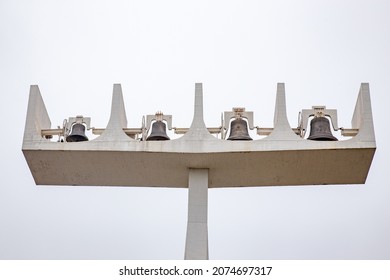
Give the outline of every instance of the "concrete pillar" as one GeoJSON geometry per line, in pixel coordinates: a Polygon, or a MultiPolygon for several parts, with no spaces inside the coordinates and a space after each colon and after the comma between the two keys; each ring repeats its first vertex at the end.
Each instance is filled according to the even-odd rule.
{"type": "Polygon", "coordinates": [[[188,219],[186,240],[185,253],[185,260],[208,260],[208,238],[207,219],[208,187],[208,169],[189,169],[189,188],[188,211],[188,219]]]}

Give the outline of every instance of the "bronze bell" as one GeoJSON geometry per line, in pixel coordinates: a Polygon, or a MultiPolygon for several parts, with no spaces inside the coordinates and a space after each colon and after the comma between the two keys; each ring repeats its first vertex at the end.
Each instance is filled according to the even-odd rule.
{"type": "Polygon", "coordinates": [[[79,123],[75,123],[72,127],[72,130],[70,134],[66,137],[66,141],[69,142],[75,142],[88,141],[88,139],[86,135],[85,134],[85,127],[83,124],[79,123]]]}
{"type": "Polygon", "coordinates": [[[162,121],[157,121],[153,123],[152,128],[151,134],[147,137],[146,141],[157,141],[170,140],[166,133],[166,124],[162,121]]]}
{"type": "Polygon", "coordinates": [[[311,120],[310,125],[311,127],[310,134],[308,138],[309,140],[324,141],[337,141],[338,139],[332,135],[330,128],[330,124],[329,120],[325,117],[316,117],[311,120]]]}
{"type": "Polygon", "coordinates": [[[230,133],[229,138],[228,136],[227,140],[254,140],[249,136],[248,129],[248,125],[246,121],[243,119],[241,118],[237,118],[231,122],[230,133]]]}

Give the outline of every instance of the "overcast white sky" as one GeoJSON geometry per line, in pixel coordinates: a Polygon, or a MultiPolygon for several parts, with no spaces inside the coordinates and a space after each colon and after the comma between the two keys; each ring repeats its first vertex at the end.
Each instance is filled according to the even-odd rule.
{"type": "Polygon", "coordinates": [[[317,105],[338,109],[340,127],[349,127],[361,82],[370,82],[371,95],[378,148],[365,185],[282,187],[259,187],[209,190],[209,250],[211,259],[390,259],[390,202],[389,163],[390,157],[388,108],[390,100],[390,1],[361,1],[112,1],[30,1],[0,0],[0,113],[2,124],[0,143],[0,259],[183,259],[187,216],[187,189],[36,186],[21,150],[30,84],[39,84],[53,126],[62,125],[63,119],[80,114],[92,117],[92,126],[104,128],[109,119],[113,83],[122,83],[129,127],[140,127],[142,115],[152,114],[159,110],[173,115],[173,126],[188,127],[192,119],[195,82],[203,82],[205,122],[207,126],[219,126],[221,112],[240,105],[254,112],[255,124],[264,127],[272,126],[277,82],[286,83],[287,110],[290,124],[296,127],[298,111],[317,105]]]}

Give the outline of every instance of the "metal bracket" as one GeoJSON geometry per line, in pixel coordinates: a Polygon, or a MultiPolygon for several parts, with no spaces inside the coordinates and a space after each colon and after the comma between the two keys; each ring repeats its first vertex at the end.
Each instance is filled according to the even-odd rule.
{"type": "Polygon", "coordinates": [[[83,117],[82,115],[78,115],[75,117],[69,117],[68,120],[64,119],[62,128],[59,126],[57,126],[57,129],[42,129],[41,132],[42,137],[46,139],[52,139],[53,135],[58,135],[59,139],[59,143],[61,140],[61,136],[65,137],[66,138],[69,134],[71,131],[72,125],[76,123],[85,124],[87,130],[93,129],[95,129],[90,127],[91,118],[89,117],[83,117]]]}
{"type": "Polygon", "coordinates": [[[168,129],[171,130],[172,128],[172,115],[164,115],[161,111],[157,111],[155,115],[147,115],[146,118],[146,129],[149,130],[153,121],[166,121],[168,129]]]}

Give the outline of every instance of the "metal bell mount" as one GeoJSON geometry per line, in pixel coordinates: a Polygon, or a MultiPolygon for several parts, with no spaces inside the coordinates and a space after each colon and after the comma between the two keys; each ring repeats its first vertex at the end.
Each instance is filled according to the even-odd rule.
{"type": "Polygon", "coordinates": [[[153,122],[150,135],[146,138],[146,141],[161,141],[170,140],[169,136],[168,136],[166,131],[167,127],[164,121],[163,120],[167,121],[169,130],[170,129],[172,129],[171,124],[172,120],[172,116],[170,115],[165,115],[161,112],[160,111],[153,115],[148,115],[147,118],[147,127],[146,131],[149,131],[150,125],[153,122]]]}
{"type": "Polygon", "coordinates": [[[86,129],[90,129],[90,118],[85,118],[82,116],[77,116],[74,118],[69,118],[69,120],[68,121],[64,120],[65,138],[66,142],[79,142],[88,141],[88,137],[84,134],[86,129]]]}

